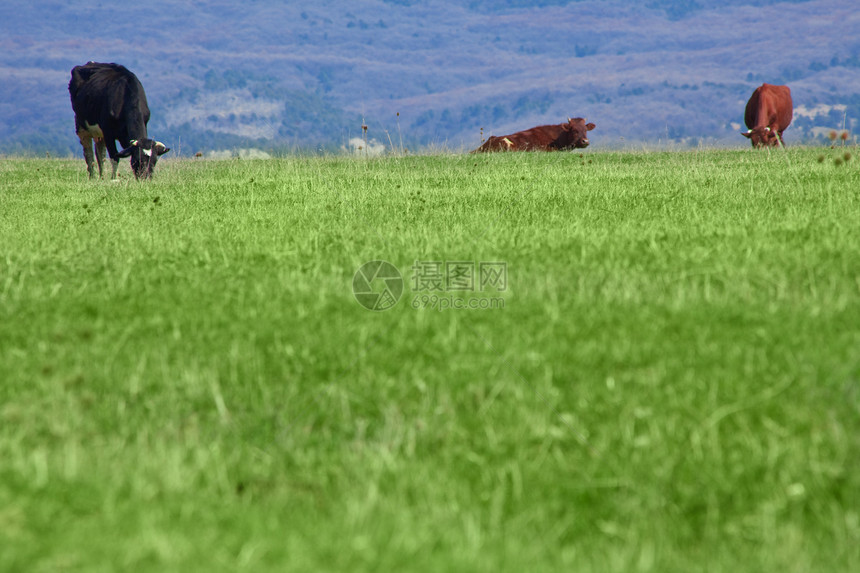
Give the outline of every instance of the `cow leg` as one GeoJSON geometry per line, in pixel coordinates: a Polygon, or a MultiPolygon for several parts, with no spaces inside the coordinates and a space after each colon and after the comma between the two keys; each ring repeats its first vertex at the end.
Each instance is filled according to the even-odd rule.
{"type": "Polygon", "coordinates": [[[784,150],[785,148],[785,147],[782,136],[782,131],[778,131],[777,134],[777,139],[779,146],[781,146],[784,150]]]}
{"type": "Polygon", "coordinates": [[[106,153],[106,146],[103,138],[98,138],[95,140],[96,152],[96,159],[98,164],[99,174],[100,178],[104,178],[104,165],[106,153]]]}
{"type": "Polygon", "coordinates": [[[111,181],[116,179],[119,160],[118,156],[118,152],[116,148],[116,138],[110,134],[105,136],[104,143],[108,146],[107,150],[111,165],[111,181]]]}
{"type": "Polygon", "coordinates": [[[84,157],[87,167],[88,174],[90,178],[94,178],[94,157],[93,152],[92,137],[79,133],[79,137],[83,150],[84,157]]]}

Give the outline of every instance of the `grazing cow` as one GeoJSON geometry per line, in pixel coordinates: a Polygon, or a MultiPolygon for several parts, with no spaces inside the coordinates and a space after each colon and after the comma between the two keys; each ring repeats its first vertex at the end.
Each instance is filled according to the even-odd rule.
{"type": "Polygon", "coordinates": [[[538,126],[527,130],[504,136],[492,136],[472,153],[503,151],[547,151],[564,150],[587,147],[589,143],[586,133],[596,127],[594,123],[586,123],[584,118],[574,118],[563,124],[538,126]]]}
{"type": "Polygon", "coordinates": [[[168,152],[169,148],[147,136],[147,125],[150,115],[144,90],[137,77],[123,66],[112,63],[89,62],[85,65],[74,67],[71,71],[71,79],[68,87],[75,116],[76,131],[82,146],[89,176],[94,178],[93,153],[93,139],[96,144],[96,156],[100,176],[104,177],[103,166],[106,148],[112,164],[111,178],[115,180],[119,158],[130,157],[131,167],[137,179],[150,177],[159,156],[168,152]],[[116,140],[122,145],[122,151],[117,151],[116,140]]]}
{"type": "Polygon", "coordinates": [[[778,86],[765,83],[754,91],[745,108],[745,121],[748,131],[740,133],[751,140],[752,146],[756,147],[784,145],[782,139],[783,131],[790,125],[793,115],[793,105],[790,90],[787,86],[778,86]]]}

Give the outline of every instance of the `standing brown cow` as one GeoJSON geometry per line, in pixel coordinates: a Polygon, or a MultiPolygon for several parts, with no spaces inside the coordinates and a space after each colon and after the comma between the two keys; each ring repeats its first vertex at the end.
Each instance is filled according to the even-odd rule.
{"type": "Polygon", "coordinates": [[[787,86],[779,86],[765,83],[754,91],[745,108],[745,122],[749,130],[740,133],[751,140],[753,147],[784,145],[782,139],[783,131],[790,125],[793,115],[793,105],[790,90],[787,86]]]}
{"type": "Polygon", "coordinates": [[[502,151],[553,151],[587,147],[589,143],[586,133],[596,127],[594,123],[586,123],[584,118],[574,118],[563,124],[538,126],[527,130],[504,136],[492,136],[472,153],[502,151]]]}

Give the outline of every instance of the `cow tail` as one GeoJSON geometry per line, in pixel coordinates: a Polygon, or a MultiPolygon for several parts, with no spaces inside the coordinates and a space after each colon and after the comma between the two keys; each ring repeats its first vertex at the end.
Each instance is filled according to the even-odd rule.
{"type": "Polygon", "coordinates": [[[74,100],[79,87],[84,81],[80,74],[80,68],[77,66],[72,69],[71,74],[71,80],[69,84],[69,90],[72,100],[74,100]]]}

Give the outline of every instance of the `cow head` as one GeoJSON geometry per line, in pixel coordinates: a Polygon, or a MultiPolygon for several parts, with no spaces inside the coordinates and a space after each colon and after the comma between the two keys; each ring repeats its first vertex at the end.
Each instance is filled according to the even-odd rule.
{"type": "Polygon", "coordinates": [[[118,153],[118,158],[131,157],[131,167],[137,179],[141,178],[145,179],[150,177],[159,157],[171,150],[162,143],[151,139],[141,139],[139,140],[131,140],[130,145],[118,153]]]}
{"type": "Polygon", "coordinates": [[[745,132],[741,132],[741,134],[750,139],[753,147],[758,148],[770,146],[779,146],[779,137],[776,131],[767,126],[765,127],[759,127],[751,129],[745,132]]]}
{"type": "Polygon", "coordinates": [[[562,124],[563,133],[556,143],[556,147],[560,149],[573,148],[586,148],[590,143],[587,136],[587,132],[592,130],[596,127],[594,123],[586,123],[585,118],[568,118],[568,124],[562,124]]]}

